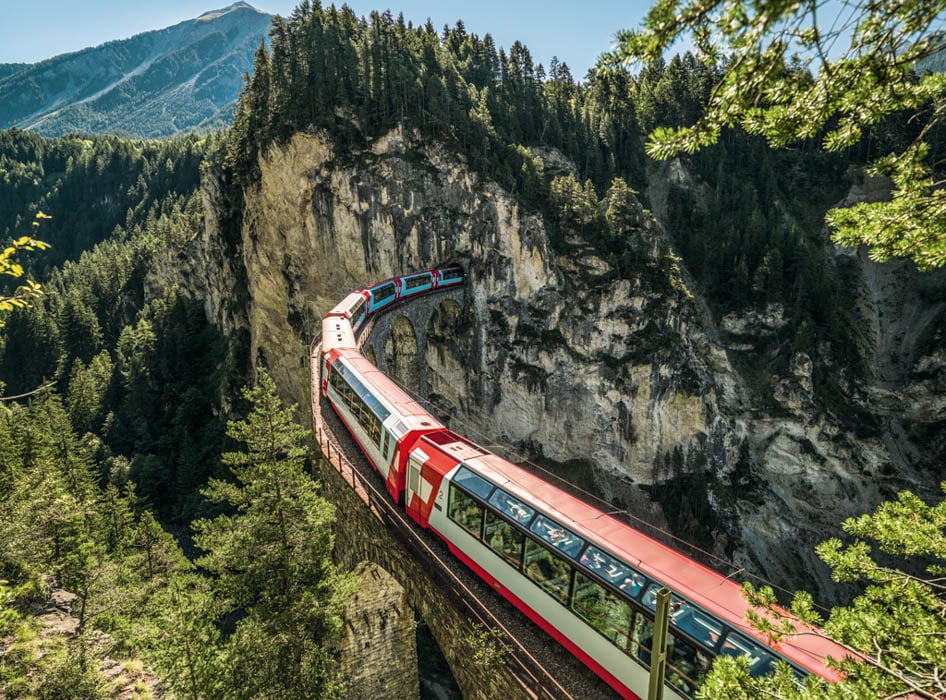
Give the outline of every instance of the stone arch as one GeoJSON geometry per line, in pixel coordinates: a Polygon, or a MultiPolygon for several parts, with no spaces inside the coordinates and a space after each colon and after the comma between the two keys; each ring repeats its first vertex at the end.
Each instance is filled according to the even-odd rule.
{"type": "Polygon", "coordinates": [[[374,348],[371,344],[366,344],[364,348],[364,353],[366,357],[373,365],[377,366],[377,360],[374,348]]]}
{"type": "Polygon", "coordinates": [[[415,391],[423,390],[420,384],[420,369],[418,359],[418,345],[417,336],[413,323],[404,315],[395,320],[391,328],[385,347],[385,369],[386,373],[408,389],[415,391]]]}
{"type": "Polygon", "coordinates": [[[465,404],[468,368],[464,353],[459,344],[459,340],[463,333],[464,319],[461,306],[456,300],[447,298],[441,301],[436,307],[430,317],[426,331],[426,344],[425,351],[427,388],[429,399],[443,411],[445,415],[455,415],[461,406],[465,404]]]}

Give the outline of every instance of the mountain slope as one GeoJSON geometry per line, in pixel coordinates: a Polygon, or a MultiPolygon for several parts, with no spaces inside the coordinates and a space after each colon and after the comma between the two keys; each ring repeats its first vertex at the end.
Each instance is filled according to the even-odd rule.
{"type": "Polygon", "coordinates": [[[56,57],[28,66],[0,65],[0,128],[15,127],[34,130],[49,137],[77,131],[120,132],[143,136],[165,136],[193,129],[224,125],[230,118],[245,73],[252,70],[253,54],[270,27],[271,17],[240,1],[228,7],[173,26],[56,57]]]}

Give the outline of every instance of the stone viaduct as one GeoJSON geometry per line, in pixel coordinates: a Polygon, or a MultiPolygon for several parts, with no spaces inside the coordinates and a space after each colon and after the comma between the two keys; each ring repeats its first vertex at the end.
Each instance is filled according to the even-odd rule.
{"type": "MultiPolygon", "coordinates": [[[[342,670],[352,700],[419,698],[415,612],[423,618],[438,643],[465,698],[501,699],[505,700],[576,697],[567,677],[580,676],[583,683],[598,682],[584,667],[535,627],[530,633],[535,639],[522,643],[506,624],[519,613],[451,556],[444,544],[428,533],[421,532],[389,498],[378,477],[353,448],[347,433],[319,392],[318,344],[314,341],[311,352],[313,428],[323,454],[316,467],[325,494],[337,507],[335,552],[338,562],[361,576],[360,588],[346,608],[346,636],[342,644],[342,670]],[[542,654],[551,650],[558,679],[545,669],[550,662],[542,654]]],[[[401,305],[374,319],[362,339],[365,354],[381,369],[407,387],[426,393],[428,337],[458,323],[464,302],[464,288],[435,293],[401,305]]],[[[609,689],[601,682],[602,697],[608,697],[609,689]]]]}

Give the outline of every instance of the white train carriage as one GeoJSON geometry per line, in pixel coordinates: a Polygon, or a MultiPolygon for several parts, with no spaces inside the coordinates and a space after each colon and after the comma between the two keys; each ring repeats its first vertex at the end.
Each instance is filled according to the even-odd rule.
{"type": "Polygon", "coordinates": [[[323,365],[323,392],[373,466],[384,478],[387,489],[395,502],[400,502],[405,486],[405,468],[408,453],[400,448],[406,444],[413,444],[419,436],[427,432],[443,430],[443,426],[354,348],[335,348],[326,353],[323,365]]]}

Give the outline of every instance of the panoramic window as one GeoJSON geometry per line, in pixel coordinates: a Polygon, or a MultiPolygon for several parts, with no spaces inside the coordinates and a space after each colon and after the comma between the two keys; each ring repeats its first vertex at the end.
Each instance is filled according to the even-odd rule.
{"type": "Polygon", "coordinates": [[[651,651],[653,644],[653,621],[640,613],[636,613],[634,619],[631,644],[628,650],[631,656],[635,658],[648,668],[651,662],[651,651]]]}
{"type": "Polygon", "coordinates": [[[482,528],[484,508],[471,497],[451,484],[448,513],[449,517],[470,533],[479,539],[482,528]]]}
{"type": "Polygon", "coordinates": [[[764,675],[774,669],[775,657],[758,643],[749,640],[731,631],[727,636],[720,648],[720,654],[730,656],[743,656],[747,658],[750,674],[754,676],[764,675]]]}
{"type": "Polygon", "coordinates": [[[564,605],[568,603],[571,568],[568,563],[541,545],[530,539],[527,539],[525,548],[524,571],[528,577],[564,605]]]}
{"type": "MultiPolygon", "coordinates": [[[[724,627],[720,622],[679,597],[672,594],[670,601],[670,624],[675,628],[681,630],[709,648],[714,648],[723,634],[724,627]]],[[[653,611],[656,606],[656,595],[659,588],[659,584],[651,584],[644,594],[642,600],[645,605],[653,611]]]]}
{"type": "Polygon", "coordinates": [[[586,568],[604,578],[620,589],[630,597],[636,597],[645,584],[646,581],[644,577],[619,560],[590,544],[581,555],[580,563],[586,568]]]}
{"type": "Polygon", "coordinates": [[[525,535],[511,524],[491,512],[487,511],[485,524],[484,539],[489,545],[494,550],[516,567],[518,568],[521,562],[525,535]]]}
{"type": "Polygon", "coordinates": [[[390,414],[364,386],[354,376],[345,377],[336,362],[330,375],[330,383],[356,421],[365,431],[373,444],[380,446],[383,419],[390,414]]]}
{"type": "Polygon", "coordinates": [[[523,502],[499,489],[497,489],[493,496],[489,499],[489,503],[520,524],[524,524],[529,522],[535,513],[534,509],[523,502]]]}
{"type": "Polygon", "coordinates": [[[393,282],[389,282],[373,289],[371,291],[372,298],[375,304],[379,303],[395,295],[395,286],[393,282]]]}
{"type": "Polygon", "coordinates": [[[678,637],[673,637],[668,645],[668,653],[666,673],[666,682],[678,692],[692,698],[701,684],[710,666],[711,660],[710,655],[678,637]]]}
{"type": "Polygon", "coordinates": [[[350,320],[353,326],[357,326],[364,314],[365,308],[365,303],[364,299],[359,299],[350,311],[350,320]]]}
{"type": "Polygon", "coordinates": [[[582,573],[576,571],[575,586],[572,601],[572,609],[593,627],[623,650],[627,648],[632,614],[629,605],[615,594],[607,590],[601,585],[582,573]]]}
{"type": "Polygon", "coordinates": [[[410,290],[430,284],[430,273],[425,273],[420,275],[408,278],[405,281],[405,290],[410,290]]]}
{"type": "Polygon", "coordinates": [[[470,470],[466,466],[461,466],[452,480],[461,485],[484,500],[488,498],[493,488],[492,484],[470,470]]]}
{"type": "Polygon", "coordinates": [[[707,647],[714,648],[723,634],[723,626],[718,620],[699,610],[692,605],[673,596],[671,600],[671,624],[707,647]]]}
{"type": "Polygon", "coordinates": [[[556,522],[544,516],[538,516],[529,528],[535,533],[561,551],[572,557],[576,557],[585,543],[582,539],[556,522]]]}

